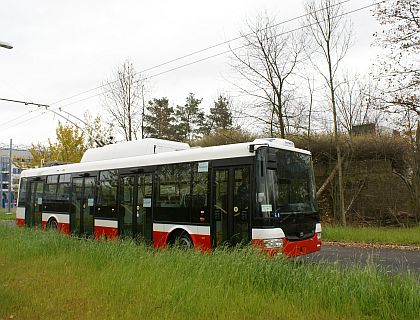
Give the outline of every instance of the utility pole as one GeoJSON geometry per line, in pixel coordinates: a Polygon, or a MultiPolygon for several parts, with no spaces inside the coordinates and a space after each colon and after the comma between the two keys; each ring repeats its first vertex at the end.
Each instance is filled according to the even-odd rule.
{"type": "Polygon", "coordinates": [[[11,209],[12,193],[12,139],[10,139],[9,159],[9,180],[8,199],[8,213],[11,213],[11,209]]]}
{"type": "Polygon", "coordinates": [[[3,161],[4,157],[2,156],[0,156],[0,207],[3,208],[3,161]]]}
{"type": "MultiPolygon", "coordinates": [[[[3,159],[1,156],[0,163],[0,203],[1,201],[0,206],[2,206],[3,196],[3,163],[3,159]]],[[[12,49],[13,47],[10,43],[3,41],[0,40],[0,47],[8,49],[12,49]]],[[[10,198],[10,183],[9,185],[9,200],[10,198]]],[[[9,202],[9,211],[8,211],[10,214],[10,199],[9,202]]],[[[10,140],[10,144],[12,144],[12,140],[10,140]]],[[[10,151],[10,156],[11,154],[11,149],[10,151]]],[[[10,169],[10,166],[9,167],[10,169]]],[[[10,174],[11,176],[11,173],[10,174]]]]}

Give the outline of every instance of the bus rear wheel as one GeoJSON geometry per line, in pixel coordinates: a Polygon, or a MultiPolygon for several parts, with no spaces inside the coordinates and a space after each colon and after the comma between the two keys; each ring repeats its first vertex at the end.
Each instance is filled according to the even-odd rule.
{"type": "Polygon", "coordinates": [[[50,219],[47,225],[48,226],[48,230],[54,231],[58,231],[58,222],[54,219],[50,219]]]}
{"type": "Polygon", "coordinates": [[[184,234],[182,235],[181,235],[176,239],[176,243],[183,249],[191,249],[193,248],[193,244],[192,240],[188,235],[184,234]]]}
{"type": "Polygon", "coordinates": [[[186,233],[185,231],[174,234],[171,238],[170,244],[182,249],[191,249],[194,247],[193,242],[191,238],[187,232],[186,233]]]}

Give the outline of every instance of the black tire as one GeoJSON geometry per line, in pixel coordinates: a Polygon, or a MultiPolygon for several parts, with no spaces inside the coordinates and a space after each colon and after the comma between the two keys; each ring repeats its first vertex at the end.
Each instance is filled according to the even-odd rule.
{"type": "Polygon", "coordinates": [[[190,249],[192,249],[194,247],[193,242],[190,236],[185,232],[184,233],[178,234],[174,239],[173,243],[176,247],[187,250],[190,249]]]}
{"type": "Polygon", "coordinates": [[[57,232],[58,230],[58,222],[54,219],[50,219],[52,220],[49,220],[47,225],[48,229],[48,230],[55,231],[57,232]]]}

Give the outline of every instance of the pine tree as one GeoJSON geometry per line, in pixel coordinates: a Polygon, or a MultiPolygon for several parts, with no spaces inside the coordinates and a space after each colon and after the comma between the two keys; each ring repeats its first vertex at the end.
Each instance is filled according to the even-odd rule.
{"type": "Polygon", "coordinates": [[[186,104],[183,106],[177,106],[174,113],[176,126],[175,131],[175,136],[176,140],[187,142],[190,142],[200,137],[205,133],[206,129],[206,124],[204,111],[199,106],[203,100],[195,98],[194,94],[190,93],[186,100],[186,104]]]}
{"type": "Polygon", "coordinates": [[[168,98],[164,97],[160,99],[154,99],[148,102],[148,105],[146,109],[146,113],[144,117],[144,125],[145,137],[157,138],[164,139],[174,140],[174,129],[173,125],[174,119],[173,115],[174,111],[173,107],[169,107],[169,103],[168,98]]]}
{"type": "Polygon", "coordinates": [[[216,131],[219,129],[228,129],[232,127],[232,114],[230,110],[230,102],[228,98],[221,95],[220,94],[217,100],[218,101],[214,101],[214,107],[210,109],[210,115],[206,118],[208,118],[208,123],[209,131],[216,131]]]}

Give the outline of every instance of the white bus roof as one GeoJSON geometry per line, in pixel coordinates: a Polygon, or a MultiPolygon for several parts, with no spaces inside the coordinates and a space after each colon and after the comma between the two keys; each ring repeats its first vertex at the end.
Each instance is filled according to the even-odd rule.
{"type": "Polygon", "coordinates": [[[150,138],[146,138],[141,140],[130,141],[122,143],[112,144],[101,147],[89,149],[85,152],[80,162],[82,163],[105,160],[109,160],[117,158],[124,158],[169,152],[189,149],[191,147],[186,143],[178,142],[160,139],[150,138]]]}
{"type": "Polygon", "coordinates": [[[293,151],[310,155],[310,152],[306,150],[295,148],[293,142],[283,139],[276,139],[269,138],[265,139],[257,139],[251,142],[225,145],[201,148],[194,148],[168,152],[127,157],[123,158],[122,157],[104,160],[82,162],[78,163],[32,169],[22,171],[21,177],[73,173],[80,172],[108,170],[126,168],[132,168],[166,164],[203,161],[221,159],[245,157],[254,155],[250,151],[250,146],[254,146],[255,150],[262,146],[266,146],[293,151]]]}

